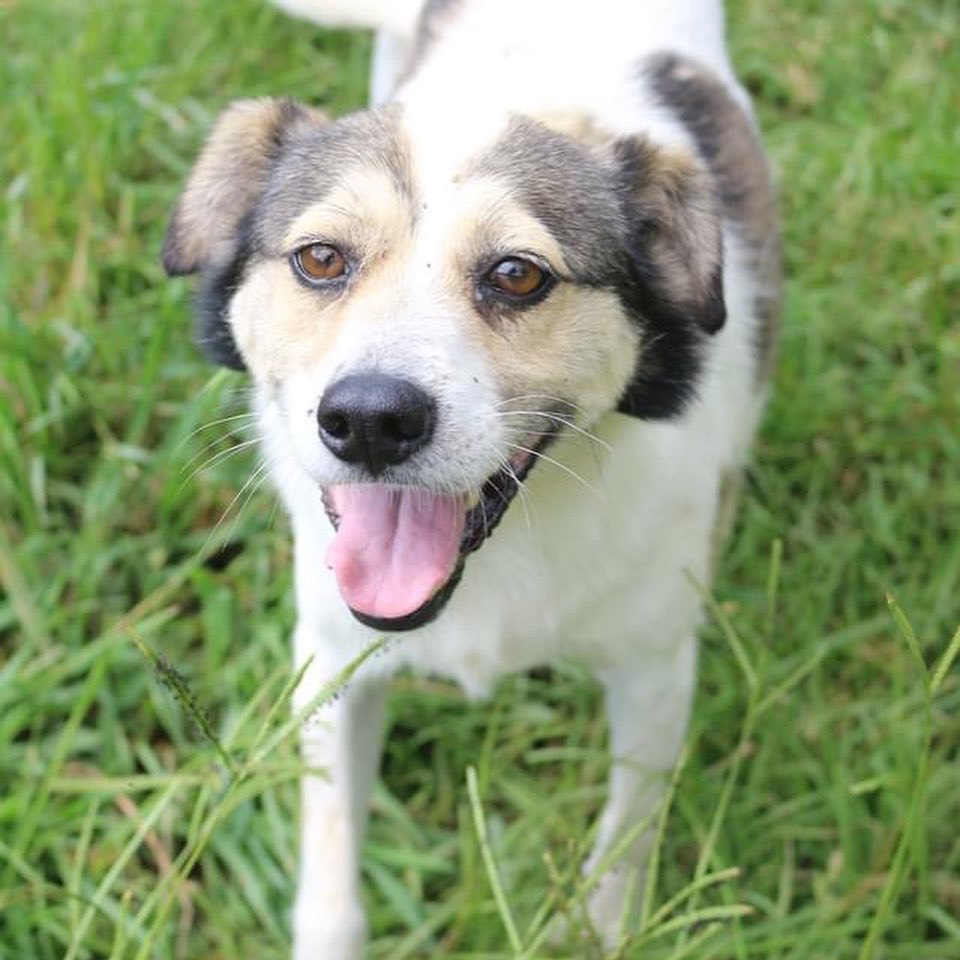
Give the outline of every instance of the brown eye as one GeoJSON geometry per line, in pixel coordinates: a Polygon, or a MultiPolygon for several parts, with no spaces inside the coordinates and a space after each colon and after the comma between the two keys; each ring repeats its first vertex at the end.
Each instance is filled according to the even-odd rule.
{"type": "Polygon", "coordinates": [[[338,249],[330,245],[317,243],[302,248],[293,254],[293,261],[296,269],[300,276],[309,283],[321,284],[328,281],[337,280],[345,275],[347,268],[345,258],[338,249]]]}
{"type": "Polygon", "coordinates": [[[548,282],[549,276],[545,270],[529,260],[517,257],[511,257],[500,261],[487,273],[486,280],[494,289],[511,297],[525,299],[532,297],[543,289],[548,282]]]}

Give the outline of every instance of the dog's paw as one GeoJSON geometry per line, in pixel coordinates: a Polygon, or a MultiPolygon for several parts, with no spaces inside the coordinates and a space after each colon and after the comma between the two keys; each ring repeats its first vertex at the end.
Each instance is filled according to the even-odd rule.
{"type": "Polygon", "coordinates": [[[358,908],[341,911],[334,915],[323,902],[309,905],[298,905],[294,915],[293,960],[363,960],[368,937],[367,923],[363,911],[358,908]]]}
{"type": "Polygon", "coordinates": [[[646,871],[639,868],[618,865],[602,875],[588,898],[587,908],[590,924],[607,949],[613,949],[626,937],[633,933],[638,919],[646,871]]]}

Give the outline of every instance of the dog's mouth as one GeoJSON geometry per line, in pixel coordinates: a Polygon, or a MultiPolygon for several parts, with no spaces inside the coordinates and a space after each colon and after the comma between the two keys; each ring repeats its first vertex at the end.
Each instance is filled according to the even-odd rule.
{"type": "Polygon", "coordinates": [[[477,497],[470,499],[464,494],[441,493],[418,487],[391,486],[373,483],[330,486],[322,490],[324,509],[337,532],[326,556],[327,567],[333,571],[342,597],[357,620],[378,630],[397,632],[421,627],[436,617],[451,597],[461,577],[466,557],[479,548],[496,528],[542,450],[553,437],[547,435],[510,459],[509,464],[488,477],[477,497]]]}

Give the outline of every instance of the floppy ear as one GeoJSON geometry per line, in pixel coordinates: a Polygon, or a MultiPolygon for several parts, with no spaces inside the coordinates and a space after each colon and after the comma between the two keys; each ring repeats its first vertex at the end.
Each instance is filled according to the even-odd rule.
{"type": "Polygon", "coordinates": [[[163,246],[162,261],[169,276],[187,274],[213,266],[223,267],[237,255],[241,223],[254,207],[264,187],[271,168],[288,136],[297,129],[325,121],[322,113],[288,99],[263,98],[237,101],[221,114],[189,176],[187,183],[171,217],[163,246]]]}
{"type": "Polygon", "coordinates": [[[617,142],[616,148],[626,200],[629,253],[635,270],[660,307],[675,315],[677,319],[692,321],[706,333],[716,333],[724,325],[726,314],[723,296],[723,258],[721,221],[712,177],[700,161],[686,151],[667,151],[642,138],[625,138],[617,142]]]}
{"type": "Polygon", "coordinates": [[[228,321],[229,305],[242,279],[251,250],[248,223],[286,140],[297,130],[322,123],[326,119],[317,111],[287,99],[240,100],[226,109],[216,123],[190,175],[169,223],[161,257],[169,276],[203,271],[195,306],[195,340],[210,361],[238,370],[246,369],[228,321]]]}

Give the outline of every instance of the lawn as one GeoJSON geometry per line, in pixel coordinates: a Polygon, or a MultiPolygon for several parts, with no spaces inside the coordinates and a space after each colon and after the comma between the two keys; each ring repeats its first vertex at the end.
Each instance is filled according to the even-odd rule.
{"type": "MultiPolygon", "coordinates": [[[[0,0],[0,201],[3,251],[0,255],[0,958],[282,958],[288,949],[288,914],[296,871],[297,761],[288,709],[291,553],[285,524],[246,440],[244,377],[206,367],[188,341],[190,283],[166,281],[158,261],[164,223],[205,129],[222,106],[236,96],[288,92],[341,113],[363,103],[369,39],[296,24],[257,0],[148,3],[132,0],[0,0]]],[[[616,956],[657,960],[957,960],[960,956],[960,669],[945,670],[960,616],[960,17],[956,0],[734,0],[729,13],[736,61],[757,102],[781,187],[789,287],[779,369],[734,536],[723,559],[703,637],[698,701],[685,762],[673,786],[646,932],[616,956]]],[[[375,958],[603,957],[590,937],[551,947],[540,933],[556,914],[577,920],[577,866],[602,796],[606,757],[597,692],[575,665],[505,681],[490,704],[474,705],[444,681],[400,677],[391,706],[389,744],[365,859],[375,958]],[[526,952],[511,947],[506,912],[526,952]]]]}

